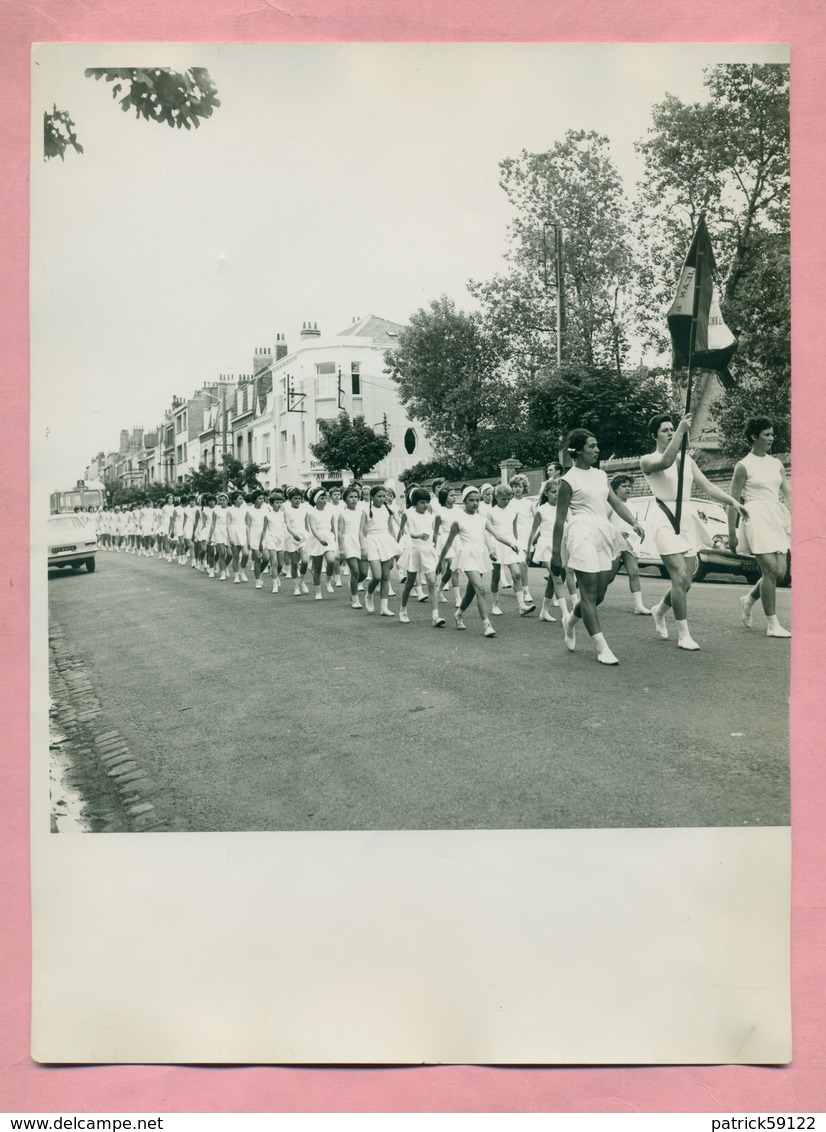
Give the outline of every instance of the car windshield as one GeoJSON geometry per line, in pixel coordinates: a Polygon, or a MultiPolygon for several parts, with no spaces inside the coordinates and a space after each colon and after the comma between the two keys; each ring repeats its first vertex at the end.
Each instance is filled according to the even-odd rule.
{"type": "Polygon", "coordinates": [[[82,521],[73,515],[50,517],[49,524],[49,531],[50,537],[58,536],[64,534],[73,534],[84,525],[82,521]]]}

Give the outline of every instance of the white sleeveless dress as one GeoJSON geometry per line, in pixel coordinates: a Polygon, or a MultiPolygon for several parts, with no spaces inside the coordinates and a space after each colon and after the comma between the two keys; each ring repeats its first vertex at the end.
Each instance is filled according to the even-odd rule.
{"type": "Polygon", "coordinates": [[[779,499],[783,470],[782,461],[769,455],[760,458],[750,453],[739,462],[746,471],[746,480],[743,491],[743,499],[749,514],[748,519],[740,519],[738,551],[748,554],[785,553],[790,549],[791,515],[788,509],[779,499]]]}
{"type": "MultiPolygon", "coordinates": [[[[710,546],[710,538],[691,501],[695,461],[686,454],[686,463],[683,475],[683,492],[679,535],[675,530],[669,518],[658,505],[650,506],[646,523],[646,536],[653,541],[660,555],[682,554],[690,557],[695,556],[700,548],[710,546]]],[[[679,456],[669,468],[649,474],[643,473],[655,498],[663,501],[675,515],[678,481],[678,467],[681,461],[679,456]]]]}
{"type": "Polygon", "coordinates": [[[562,560],[564,565],[576,571],[595,573],[610,570],[625,545],[623,537],[610,522],[607,515],[609,486],[605,472],[598,468],[580,469],[572,466],[561,479],[567,482],[571,490],[571,498],[562,543],[562,560]]]}

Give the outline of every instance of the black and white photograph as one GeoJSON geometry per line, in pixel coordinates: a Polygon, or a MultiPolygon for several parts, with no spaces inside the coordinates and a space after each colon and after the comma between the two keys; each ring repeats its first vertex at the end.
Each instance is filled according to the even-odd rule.
{"type": "Polygon", "coordinates": [[[100,1060],[576,1061],[787,1060],[792,472],[788,49],[779,45],[444,44],[40,44],[33,48],[31,266],[34,873],[41,952],[41,1056],[100,1060]],[[214,1033],[196,1010],[159,1040],[145,1016],[106,1031],[116,995],[80,1010],[62,982],[49,916],[69,916],[75,946],[87,899],[101,918],[110,898],[134,928],[143,907],[174,936],[156,997],[214,916],[215,936],[193,962],[205,979],[214,946],[224,957],[214,1033]],[[289,969],[284,953],[269,966],[269,933],[311,972],[293,981],[280,1020],[242,1027],[239,1003],[255,1001],[252,971],[289,969]],[[285,945],[277,900],[262,932],[226,943],[280,886],[294,931],[285,945]],[[319,1026],[320,1002],[298,1001],[321,967],[342,996],[319,1026]],[[566,1023],[543,1028],[553,1003],[566,1023]],[[415,942],[434,948],[423,971],[415,942]]]}

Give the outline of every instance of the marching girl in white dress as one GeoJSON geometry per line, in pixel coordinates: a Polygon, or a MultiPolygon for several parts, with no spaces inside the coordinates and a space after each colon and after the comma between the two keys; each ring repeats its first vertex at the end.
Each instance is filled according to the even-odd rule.
{"type": "Polygon", "coordinates": [[[768,418],[762,417],[748,420],[746,435],[752,446],[749,454],[736,464],[730,492],[735,499],[742,499],[748,509],[748,516],[737,529],[733,512],[729,510],[729,545],[733,552],[740,546],[740,553],[754,555],[760,568],[761,579],[745,596],[740,598],[743,622],[746,628],[753,628],[752,609],[759,598],[767,620],[766,636],[787,638],[792,634],[779,623],[776,614],[776,584],[786,571],[786,555],[790,548],[791,513],[791,488],[782,461],[768,454],[774,440],[773,424],[768,418]]]}
{"type": "Polygon", "coordinates": [[[503,614],[498,602],[498,594],[503,569],[508,568],[515,583],[515,595],[520,615],[525,616],[535,610],[535,604],[526,602],[521,582],[522,578],[519,566],[522,557],[516,533],[517,517],[511,487],[500,483],[494,490],[494,504],[487,516],[492,537],[499,541],[500,546],[488,539],[488,546],[495,558],[491,580],[492,604],[491,613],[496,616],[503,614]]]}
{"type": "Polygon", "coordinates": [[[343,497],[344,508],[337,520],[337,536],[340,559],[348,565],[351,608],[363,608],[357,594],[369,572],[361,532],[362,510],[360,506],[361,494],[357,486],[351,485],[345,489],[343,497]]]}
{"type": "Polygon", "coordinates": [[[262,561],[269,565],[273,594],[278,593],[280,588],[279,576],[283,566],[289,538],[284,515],[284,491],[276,487],[269,495],[269,510],[265,511],[263,525],[259,542],[259,551],[262,557],[262,561]]]}
{"type": "Polygon", "coordinates": [[[447,624],[439,612],[439,600],[436,575],[437,556],[433,534],[433,517],[428,508],[431,499],[430,492],[417,486],[408,495],[410,505],[402,519],[406,529],[407,539],[398,561],[399,570],[405,574],[405,581],[402,593],[399,619],[401,623],[409,623],[407,604],[411,594],[424,577],[427,587],[432,610],[432,620],[434,627],[441,628],[447,624]]]}
{"type": "Polygon", "coordinates": [[[679,533],[675,530],[669,516],[675,513],[678,484],[679,454],[683,435],[690,430],[691,414],[684,417],[675,428],[671,414],[658,414],[649,423],[649,432],[656,444],[655,451],[641,458],[640,465],[658,505],[649,509],[651,519],[648,532],[659,552],[672,584],[662,600],[650,609],[657,635],[663,640],[669,638],[665,618],[669,610],[673,609],[678,631],[678,648],[688,651],[697,651],[700,647],[689,632],[687,618],[687,593],[691,586],[693,559],[707,537],[701,521],[689,503],[694,483],[711,498],[747,516],[746,511],[739,502],[710,482],[687,453],[682,475],[683,483],[682,508],[679,533]]]}
{"type": "Polygon", "coordinates": [[[261,547],[261,539],[267,510],[263,491],[255,491],[253,495],[253,504],[247,511],[245,519],[246,527],[246,543],[252,558],[256,589],[263,588],[262,572],[263,562],[261,547]]]}
{"type": "Polygon", "coordinates": [[[548,576],[539,619],[548,622],[557,621],[551,612],[552,603],[556,598],[556,604],[562,608],[563,612],[567,612],[566,591],[561,579],[552,572],[550,567],[553,549],[553,532],[556,519],[556,506],[559,490],[559,478],[547,480],[542,486],[537,507],[529,535],[525,555],[528,562],[533,561],[542,563],[548,571],[548,576]]]}
{"type": "MultiPolygon", "coordinates": [[[[337,535],[339,518],[344,510],[344,506],[341,487],[334,486],[329,489],[329,500],[326,508],[330,512],[333,530],[337,535]]],[[[341,563],[340,558],[336,555],[334,566],[334,584],[337,589],[342,587],[341,575],[347,576],[348,570],[346,563],[341,563]]]]}
{"type": "Polygon", "coordinates": [[[607,519],[608,505],[631,525],[641,539],[644,533],[632,514],[611,489],[605,472],[595,467],[599,457],[598,440],[586,429],[575,429],[569,434],[566,445],[575,463],[561,479],[554,527],[551,571],[560,576],[564,567],[575,569],[579,586],[579,598],[570,613],[563,616],[564,643],[570,652],[576,649],[576,625],[581,618],[596,647],[598,662],[615,666],[619,662],[608,646],[601,630],[597,608],[602,601],[615,572],[615,563],[624,545],[623,537],[607,519]]]}
{"type": "Polygon", "coordinates": [[[399,547],[392,530],[393,516],[386,504],[385,491],[383,485],[375,485],[371,490],[368,511],[362,514],[361,535],[371,575],[365,596],[364,606],[368,613],[374,612],[373,593],[380,587],[380,616],[396,616],[388,607],[390,586],[389,577],[393,562],[399,553],[399,547]]]}
{"type": "Polygon", "coordinates": [[[247,535],[246,520],[247,512],[243,492],[237,491],[232,494],[232,504],[229,509],[227,523],[232,559],[233,582],[237,584],[249,581],[241,562],[241,556],[247,545],[247,535]]]}
{"type": "Polygon", "coordinates": [[[210,541],[214,546],[217,562],[216,568],[219,574],[219,580],[227,580],[227,561],[229,554],[230,541],[229,524],[229,500],[226,493],[220,492],[217,496],[216,506],[213,513],[210,531],[210,541]]]}
{"type": "Polygon", "coordinates": [[[478,508],[481,497],[478,489],[468,486],[462,491],[461,500],[464,506],[452,522],[437,563],[437,574],[441,570],[455,542],[453,565],[454,571],[463,570],[467,577],[467,588],[459,606],[454,613],[456,628],[462,630],[466,628],[462,615],[475,598],[482,623],[484,637],[493,637],[497,634],[490,622],[487,606],[487,588],[484,581],[484,575],[490,565],[490,555],[485,536],[488,531],[496,541],[510,547],[514,551],[519,551],[516,543],[498,535],[492,525],[490,516],[478,515],[478,508]]]}
{"type": "Polygon", "coordinates": [[[308,532],[307,551],[312,571],[312,578],[315,589],[315,600],[322,600],[321,569],[324,563],[326,575],[326,587],[329,594],[335,592],[332,582],[337,546],[337,536],[334,529],[334,516],[327,510],[328,494],[324,488],[318,487],[310,491],[308,499],[311,508],[307,516],[307,528],[308,532]]]}
{"type": "MultiPolygon", "coordinates": [[[[406,551],[410,545],[407,527],[410,518],[415,509],[411,501],[413,491],[424,490],[418,483],[412,483],[405,493],[405,509],[400,518],[397,539],[401,549],[397,562],[397,566],[402,584],[406,583],[406,551]]],[[[414,588],[414,595],[418,601],[423,602],[428,600],[428,595],[423,589],[423,582],[421,573],[419,573],[414,588]]],[[[426,509],[431,525],[431,536],[434,519],[430,502],[426,509]]],[[[429,501],[433,498],[428,490],[429,501]]]]}
{"type": "MultiPolygon", "coordinates": [[[[651,615],[651,610],[645,607],[642,598],[640,576],[637,561],[640,552],[641,542],[631,527],[612,509],[609,514],[609,520],[619,531],[625,540],[626,545],[616,566],[624,565],[628,580],[629,588],[632,595],[635,615],[651,615]]],[[[633,477],[627,474],[621,473],[614,476],[611,481],[611,486],[618,498],[624,503],[629,499],[633,485],[633,477]]]]}
{"type": "Polygon", "coordinates": [[[288,536],[287,547],[287,556],[294,585],[294,596],[310,593],[305,581],[308,565],[308,559],[306,550],[307,540],[306,514],[307,510],[303,491],[297,487],[291,487],[287,491],[288,504],[284,511],[285,522],[288,536]]]}
{"type": "MultiPolygon", "coordinates": [[[[513,496],[512,506],[515,517],[514,531],[521,555],[521,548],[525,546],[533,522],[534,504],[527,496],[529,482],[524,475],[513,475],[509,482],[513,496]]],[[[518,570],[511,570],[516,595],[521,589],[525,605],[535,607],[528,585],[528,563],[520,558],[518,570]]]]}
{"type": "MultiPolygon", "coordinates": [[[[434,536],[437,552],[442,555],[452,524],[460,509],[456,505],[459,495],[459,490],[447,486],[442,480],[442,485],[439,489],[436,503],[431,499],[431,506],[434,512],[434,536]]],[[[440,575],[440,600],[448,601],[443,592],[451,586],[454,593],[454,604],[457,609],[461,602],[461,596],[459,588],[459,574],[453,568],[453,559],[456,549],[451,547],[443,557],[446,568],[440,575]]]]}
{"type": "Polygon", "coordinates": [[[214,496],[207,494],[202,495],[199,510],[196,550],[199,571],[207,573],[209,577],[213,577],[214,558],[212,546],[209,541],[210,530],[214,505],[214,496]]]}

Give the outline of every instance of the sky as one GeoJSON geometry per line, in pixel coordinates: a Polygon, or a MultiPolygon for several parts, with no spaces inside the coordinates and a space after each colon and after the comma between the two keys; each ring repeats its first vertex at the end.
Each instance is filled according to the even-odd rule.
{"type": "Polygon", "coordinates": [[[750,45],[356,44],[224,45],[44,44],[33,51],[31,275],[32,459],[44,492],[73,485],[97,451],[116,449],[121,428],[155,428],[174,395],[185,396],[222,373],[251,373],[253,351],[284,333],[292,349],[305,320],[332,334],[370,313],[401,322],[442,293],[468,308],[467,279],[486,279],[502,269],[510,211],[498,181],[498,163],[506,157],[547,150],[571,128],[603,133],[630,194],[642,170],[633,146],[648,130],[652,106],[671,92],[685,101],[703,100],[702,69],[713,62],[787,62],[786,48],[750,45]],[[207,66],[223,105],[198,130],[180,131],[121,112],[108,84],[83,77],[86,66],[207,66]],[[54,104],[71,114],[85,154],[42,162],[42,114],[54,104]]]}

